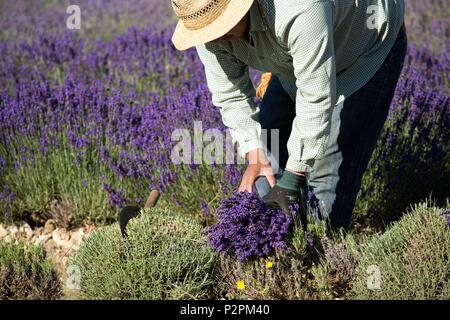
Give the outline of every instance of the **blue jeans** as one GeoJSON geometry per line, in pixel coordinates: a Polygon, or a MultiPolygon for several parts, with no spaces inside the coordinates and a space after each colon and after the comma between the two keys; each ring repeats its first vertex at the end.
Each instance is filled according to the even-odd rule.
{"type": "MultiPolygon", "coordinates": [[[[362,178],[377,143],[378,138],[385,123],[406,53],[407,43],[405,30],[402,26],[396,41],[381,67],[371,79],[360,89],[335,106],[332,114],[329,144],[323,157],[315,161],[308,182],[319,202],[319,208],[322,215],[329,219],[331,229],[349,228],[357,194],[360,188],[362,178]]],[[[279,147],[277,161],[279,168],[284,168],[288,158],[287,143],[292,127],[292,122],[295,116],[295,103],[283,89],[278,78],[273,75],[260,106],[259,121],[263,129],[268,129],[267,149],[271,150],[270,139],[270,129],[278,129],[279,139],[279,147]]],[[[266,177],[260,177],[256,182],[256,187],[260,196],[267,194],[270,188],[266,177]]],[[[276,176],[279,180],[283,170],[279,169],[276,176]]]]}

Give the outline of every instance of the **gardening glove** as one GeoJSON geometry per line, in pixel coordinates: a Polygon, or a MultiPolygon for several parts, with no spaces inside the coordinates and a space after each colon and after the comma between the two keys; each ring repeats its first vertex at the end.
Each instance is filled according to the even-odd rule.
{"type": "Polygon", "coordinates": [[[307,200],[308,188],[306,176],[296,174],[289,171],[285,170],[281,178],[263,199],[267,206],[274,208],[280,208],[288,214],[292,214],[289,207],[298,204],[298,212],[293,212],[293,217],[294,223],[298,225],[301,224],[306,229],[307,215],[307,200]]]}

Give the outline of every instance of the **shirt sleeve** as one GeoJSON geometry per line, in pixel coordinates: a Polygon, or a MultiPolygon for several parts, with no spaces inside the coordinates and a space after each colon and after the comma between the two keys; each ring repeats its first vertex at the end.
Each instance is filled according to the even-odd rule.
{"type": "Polygon", "coordinates": [[[245,158],[245,154],[254,149],[263,148],[263,144],[261,140],[261,127],[257,119],[259,110],[253,102],[256,92],[249,75],[249,67],[218,45],[212,43],[208,43],[203,45],[197,46],[197,51],[205,69],[206,78],[208,87],[212,94],[212,103],[219,108],[224,125],[229,129],[233,140],[238,142],[238,151],[241,156],[245,158]]]}
{"type": "Polygon", "coordinates": [[[296,171],[310,172],[315,159],[320,159],[324,154],[329,138],[331,117],[336,98],[336,78],[333,33],[332,3],[319,1],[312,4],[307,10],[292,16],[282,28],[282,39],[287,45],[292,56],[297,89],[296,96],[296,116],[293,121],[291,134],[288,141],[289,158],[285,168],[296,171]]]}

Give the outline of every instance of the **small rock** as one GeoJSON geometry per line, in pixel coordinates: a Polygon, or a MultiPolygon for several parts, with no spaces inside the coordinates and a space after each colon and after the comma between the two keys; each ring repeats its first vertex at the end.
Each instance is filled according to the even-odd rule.
{"type": "Polygon", "coordinates": [[[50,220],[47,220],[44,226],[44,234],[49,234],[53,232],[56,228],[56,224],[54,220],[52,219],[48,219],[50,220]]]}
{"type": "Polygon", "coordinates": [[[54,230],[51,235],[57,246],[61,246],[63,245],[63,241],[60,234],[60,229],[58,228],[54,230]]]}
{"type": "Polygon", "coordinates": [[[2,239],[8,235],[8,231],[1,225],[0,226],[0,239],[2,239]]]}
{"type": "Polygon", "coordinates": [[[7,230],[9,234],[10,234],[12,238],[18,233],[19,229],[18,230],[17,226],[9,226],[7,230]]]}
{"type": "Polygon", "coordinates": [[[34,229],[34,234],[35,236],[39,236],[43,234],[44,232],[44,228],[42,227],[38,227],[40,228],[34,229]]]}
{"type": "Polygon", "coordinates": [[[65,241],[69,241],[70,237],[70,231],[69,233],[66,229],[62,228],[64,229],[60,229],[60,235],[62,240],[65,241]]]}
{"type": "Polygon", "coordinates": [[[27,223],[25,223],[19,227],[19,231],[23,232],[28,228],[30,228],[29,224],[27,223]]]}
{"type": "Polygon", "coordinates": [[[31,241],[29,240],[33,237],[33,233],[34,234],[32,229],[31,228],[28,224],[24,224],[21,228],[23,233],[25,234],[26,240],[27,241],[31,241]]]}
{"type": "Polygon", "coordinates": [[[81,228],[76,231],[72,232],[70,239],[70,244],[75,246],[79,245],[82,241],[84,237],[84,230],[81,228]]]}
{"type": "Polygon", "coordinates": [[[44,246],[47,252],[53,252],[56,248],[57,246],[55,242],[52,238],[49,238],[48,241],[45,242],[44,246]]]}
{"type": "Polygon", "coordinates": [[[26,241],[29,242],[30,242],[34,235],[32,231],[28,233],[26,233],[26,241]]]}
{"type": "Polygon", "coordinates": [[[40,245],[45,243],[45,242],[51,238],[51,235],[40,235],[39,237],[38,235],[37,242],[36,244],[40,245]]]}
{"type": "Polygon", "coordinates": [[[61,263],[65,266],[68,264],[69,258],[67,256],[63,256],[61,259],[61,263]]]}

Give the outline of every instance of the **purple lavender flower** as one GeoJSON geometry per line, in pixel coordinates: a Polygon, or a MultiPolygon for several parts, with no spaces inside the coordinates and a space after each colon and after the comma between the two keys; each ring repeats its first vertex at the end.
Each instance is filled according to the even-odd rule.
{"type": "Polygon", "coordinates": [[[0,168],[2,168],[6,166],[7,165],[7,161],[2,157],[0,155],[0,168]]]}
{"type": "Polygon", "coordinates": [[[202,200],[200,203],[200,206],[203,213],[205,217],[206,218],[208,219],[210,217],[211,213],[211,209],[208,203],[202,200]]]}
{"type": "Polygon", "coordinates": [[[312,231],[306,230],[304,233],[306,241],[311,248],[314,244],[314,238],[311,232],[312,231]]]}
{"type": "Polygon", "coordinates": [[[292,229],[292,218],[280,210],[268,208],[260,197],[254,193],[243,192],[241,193],[235,192],[230,199],[222,200],[218,208],[215,213],[217,220],[216,224],[206,229],[206,234],[209,242],[213,249],[219,252],[227,253],[235,256],[242,261],[259,257],[266,257],[276,251],[290,251],[286,242],[289,233],[292,229]]]}
{"type": "Polygon", "coordinates": [[[110,204],[118,208],[122,207],[126,202],[130,202],[130,199],[125,197],[125,193],[123,189],[117,190],[116,190],[110,185],[106,183],[103,183],[103,188],[108,192],[110,204]]]}
{"type": "Polygon", "coordinates": [[[450,210],[445,210],[447,211],[442,212],[442,215],[446,218],[447,222],[447,224],[450,228],[450,210]]]}

